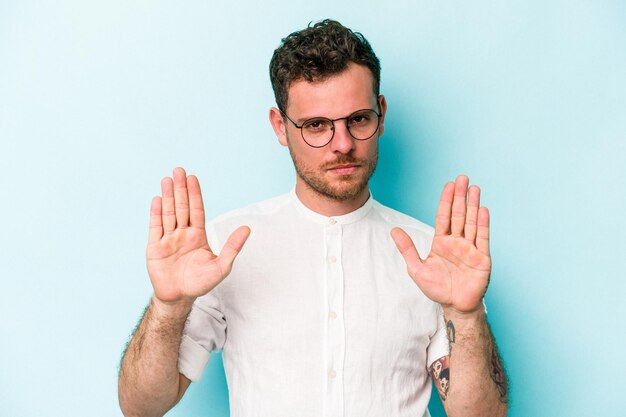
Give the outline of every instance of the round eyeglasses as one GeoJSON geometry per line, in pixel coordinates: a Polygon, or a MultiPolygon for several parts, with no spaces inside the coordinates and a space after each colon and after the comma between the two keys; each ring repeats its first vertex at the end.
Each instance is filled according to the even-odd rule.
{"type": "Polygon", "coordinates": [[[299,125],[289,118],[286,113],[281,110],[281,112],[296,128],[300,129],[303,140],[310,146],[316,148],[320,148],[325,146],[332,141],[335,131],[335,127],[334,122],[345,119],[346,127],[352,137],[357,140],[369,140],[378,130],[381,114],[371,109],[360,109],[345,117],[334,119],[319,117],[308,119],[299,125]]]}

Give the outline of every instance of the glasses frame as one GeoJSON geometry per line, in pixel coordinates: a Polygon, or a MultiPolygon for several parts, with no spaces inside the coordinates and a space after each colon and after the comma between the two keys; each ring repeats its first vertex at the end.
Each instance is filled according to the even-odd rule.
{"type": "Polygon", "coordinates": [[[321,148],[326,146],[333,140],[335,132],[335,122],[341,120],[345,120],[346,128],[352,138],[356,140],[363,141],[371,139],[379,129],[380,125],[380,118],[383,116],[380,108],[380,102],[377,100],[378,113],[376,110],[368,108],[360,109],[353,112],[349,116],[334,119],[330,119],[325,117],[315,117],[305,120],[300,126],[292,120],[283,110],[279,109],[282,115],[288,120],[297,128],[299,129],[303,140],[306,144],[314,148],[321,148]],[[373,133],[369,137],[362,139],[357,138],[353,136],[348,123],[348,119],[357,113],[361,112],[364,111],[372,111],[377,117],[377,125],[373,133]],[[312,145],[305,139],[302,128],[308,122],[315,119],[320,119],[330,121],[332,125],[332,134],[329,140],[322,145],[312,145]]]}

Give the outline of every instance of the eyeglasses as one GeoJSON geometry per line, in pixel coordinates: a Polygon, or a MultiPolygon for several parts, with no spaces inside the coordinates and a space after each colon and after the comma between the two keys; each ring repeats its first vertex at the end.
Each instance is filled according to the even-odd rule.
{"type": "Polygon", "coordinates": [[[364,109],[358,110],[346,117],[331,119],[320,117],[308,119],[299,125],[289,118],[286,113],[281,110],[281,112],[296,128],[300,129],[303,140],[310,146],[316,148],[320,148],[325,146],[332,141],[335,131],[334,121],[345,120],[346,128],[354,139],[359,140],[367,140],[374,136],[378,129],[381,115],[380,110],[380,104],[378,104],[379,113],[371,109],[364,109]]]}

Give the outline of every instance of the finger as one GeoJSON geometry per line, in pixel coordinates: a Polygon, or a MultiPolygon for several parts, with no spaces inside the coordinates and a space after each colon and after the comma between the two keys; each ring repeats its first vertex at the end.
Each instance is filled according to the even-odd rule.
{"type": "Polygon", "coordinates": [[[468,183],[469,181],[467,176],[459,175],[456,180],[454,190],[454,199],[452,205],[451,228],[451,235],[457,237],[462,236],[464,229],[466,214],[466,204],[468,183]]]}
{"type": "Polygon", "coordinates": [[[483,206],[479,208],[478,212],[477,229],[476,245],[477,249],[487,255],[491,254],[490,253],[489,242],[489,228],[490,218],[488,208],[483,206]]]}
{"type": "Polygon", "coordinates": [[[442,192],[435,220],[435,235],[444,235],[450,233],[450,216],[455,186],[451,181],[445,184],[442,192]]]}
{"type": "Polygon", "coordinates": [[[473,243],[475,242],[477,230],[477,220],[480,201],[480,191],[479,187],[475,186],[471,186],[468,191],[468,201],[467,212],[465,222],[465,226],[464,231],[465,239],[473,243]]]}
{"type": "Polygon", "coordinates": [[[391,235],[398,250],[404,258],[410,276],[415,278],[419,269],[422,267],[422,261],[416,248],[412,240],[405,231],[400,228],[395,228],[391,230],[391,235]]]}
{"type": "Polygon", "coordinates": [[[205,214],[200,186],[198,179],[192,175],[187,178],[187,186],[189,193],[190,215],[190,226],[203,229],[205,226],[205,214]]]}
{"type": "Polygon", "coordinates": [[[176,226],[175,208],[174,204],[173,183],[172,179],[170,177],[166,177],[161,181],[162,197],[162,221],[164,233],[172,233],[176,226]]]}
{"type": "Polygon", "coordinates": [[[154,243],[161,239],[163,235],[162,217],[162,204],[161,197],[157,196],[152,199],[150,211],[150,215],[149,236],[148,243],[154,243]]]}
{"type": "Polygon", "coordinates": [[[231,271],[234,260],[241,250],[250,233],[249,227],[245,226],[241,226],[232,233],[229,237],[216,260],[224,277],[228,275],[231,271]]]}
{"type": "Polygon", "coordinates": [[[182,168],[175,168],[173,173],[174,181],[174,196],[177,228],[186,228],[189,224],[189,199],[187,187],[187,178],[185,170],[182,168]]]}

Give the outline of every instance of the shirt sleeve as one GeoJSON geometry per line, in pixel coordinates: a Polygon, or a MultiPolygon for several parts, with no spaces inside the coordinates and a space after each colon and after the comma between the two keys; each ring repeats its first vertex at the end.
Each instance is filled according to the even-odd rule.
{"type": "Polygon", "coordinates": [[[222,350],[226,339],[226,322],[219,306],[219,298],[214,294],[214,290],[196,300],[188,317],[184,328],[179,353],[178,368],[181,373],[194,382],[199,381],[209,360],[210,352],[222,350]]]}
{"type": "Polygon", "coordinates": [[[429,369],[433,362],[449,354],[449,342],[444,318],[442,309],[440,305],[437,305],[437,330],[431,338],[430,343],[427,349],[427,369],[429,369]]]}
{"type": "MultiPolygon", "coordinates": [[[[440,305],[437,306],[438,311],[437,330],[431,338],[429,346],[427,350],[427,369],[429,369],[433,362],[442,357],[449,355],[450,351],[449,342],[443,311],[440,305]]],[[[482,302],[484,309],[486,315],[487,313],[487,307],[484,298],[482,302]]]]}

